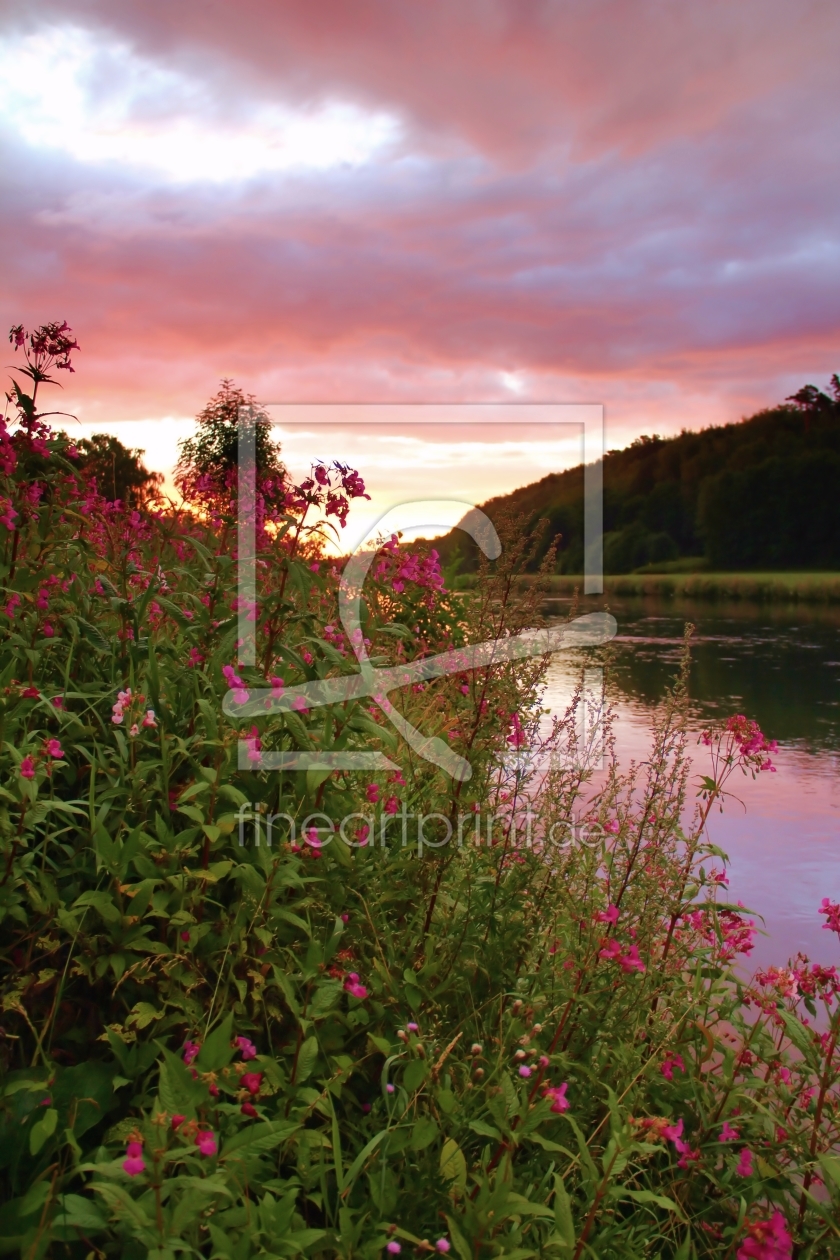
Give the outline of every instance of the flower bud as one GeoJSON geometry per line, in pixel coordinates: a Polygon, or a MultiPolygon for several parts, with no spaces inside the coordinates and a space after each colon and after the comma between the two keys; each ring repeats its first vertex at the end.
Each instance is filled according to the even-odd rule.
{"type": "Polygon", "coordinates": [[[476,1057],[482,1054],[483,1050],[482,1044],[475,1042],[471,1047],[470,1052],[473,1057],[476,1057]]]}

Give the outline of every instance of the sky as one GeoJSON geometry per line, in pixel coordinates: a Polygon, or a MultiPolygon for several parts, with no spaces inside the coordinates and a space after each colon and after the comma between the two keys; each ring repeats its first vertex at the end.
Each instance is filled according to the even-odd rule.
{"type": "MultiPolygon", "coordinates": [[[[6,0],[0,22],[0,312],[7,325],[67,319],[82,346],[57,405],[78,416],[73,432],[109,431],[146,450],[148,465],[167,472],[197,412],[227,376],[265,402],[602,403],[609,449],[637,436],[734,421],[840,369],[840,164],[838,157],[840,6],[831,0],[328,0],[145,0],[141,3],[6,0]]],[[[479,461],[460,477],[467,494],[484,489],[479,461]]],[[[512,459],[508,476],[521,484],[525,468],[512,459]]]]}

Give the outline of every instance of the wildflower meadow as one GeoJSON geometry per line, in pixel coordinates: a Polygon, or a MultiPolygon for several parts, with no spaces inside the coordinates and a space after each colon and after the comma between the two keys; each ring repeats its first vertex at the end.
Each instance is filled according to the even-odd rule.
{"type": "MultiPolygon", "coordinates": [[[[602,695],[597,731],[580,723],[581,689],[566,714],[550,720],[539,703],[547,660],[504,661],[404,687],[387,698],[406,720],[470,761],[471,777],[457,780],[412,749],[372,696],[236,719],[256,688],[272,691],[359,672],[338,608],[342,527],[365,492],[363,474],[313,450],[311,477],[293,482],[263,414],[228,381],[206,408],[176,470],[180,499],[108,497],[42,399],[79,350],[67,325],[11,329],[17,366],[0,435],[0,949],[3,967],[0,1042],[0,1253],[25,1257],[247,1260],[251,1257],[369,1258],[450,1253],[462,1260],[697,1258],[748,1260],[840,1256],[839,904],[824,899],[825,961],[798,957],[753,975],[757,914],[730,900],[713,822],[734,784],[773,771],[773,745],[747,716],[733,715],[697,740],[688,730],[688,632],[682,669],[654,719],[646,761],[621,767],[615,759],[612,712],[602,695]],[[237,581],[237,431],[244,404],[257,460],[256,665],[241,665],[237,581]],[[381,753],[382,770],[264,768],[267,753],[381,753]]],[[[467,590],[454,590],[432,547],[385,536],[365,582],[361,629],[372,664],[389,667],[541,625],[541,584],[554,570],[550,547],[534,583],[515,582],[537,545],[500,520],[502,552],[467,590]]]]}

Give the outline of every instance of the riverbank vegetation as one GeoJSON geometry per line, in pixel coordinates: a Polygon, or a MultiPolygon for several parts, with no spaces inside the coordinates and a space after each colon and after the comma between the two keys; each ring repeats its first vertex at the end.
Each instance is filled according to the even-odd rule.
{"type": "MultiPolygon", "coordinates": [[[[713,573],[701,571],[684,573],[677,572],[661,573],[643,572],[625,575],[604,575],[604,595],[658,597],[664,599],[687,599],[765,603],[840,604],[840,573],[713,573]]],[[[581,576],[553,574],[542,580],[544,587],[554,594],[571,597],[584,586],[581,576]]],[[[457,584],[468,588],[475,580],[470,574],[456,579],[457,584]]],[[[525,585],[534,580],[528,575],[522,575],[521,582],[525,585]]]]}
{"type": "MultiPolygon", "coordinates": [[[[840,501],[835,490],[840,478],[840,379],[834,375],[827,394],[810,385],[781,404],[737,423],[667,437],[642,436],[625,449],[609,451],[604,459],[604,572],[613,575],[673,567],[706,567],[713,572],[840,571],[840,501]]],[[[514,513],[527,533],[546,519],[550,525],[533,563],[537,565],[549,540],[559,536],[556,572],[573,575],[583,572],[583,468],[579,467],[553,475],[482,505],[492,520],[497,512],[514,513]]],[[[475,552],[455,533],[440,546],[446,561],[469,573],[476,566],[475,552]]]]}
{"type": "MultiPolygon", "coordinates": [[[[283,710],[278,701],[291,686],[359,672],[360,641],[378,669],[538,625],[542,590],[514,581],[533,561],[529,540],[499,520],[504,546],[473,591],[448,592],[436,553],[385,539],[366,581],[361,641],[345,634],[338,604],[339,570],[324,556],[319,530],[342,522],[365,487],[360,475],[315,451],[311,478],[292,484],[257,412],[257,604],[246,609],[258,664],[242,667],[236,583],[236,461],[224,386],[179,468],[185,504],[164,510],[125,505],[78,471],[78,451],[39,414],[37,395],[76,347],[66,326],[12,331],[27,370],[0,434],[0,618],[0,946],[3,1016],[0,1037],[0,1249],[24,1257],[212,1258],[455,1255],[464,1260],[814,1257],[840,1255],[840,1021],[837,968],[800,957],[748,978],[755,916],[728,899],[725,863],[710,826],[735,783],[773,770],[773,746],[748,718],[735,714],[694,744],[687,725],[685,667],[657,715],[645,764],[616,764],[610,711],[593,696],[598,725],[580,723],[579,700],[549,729],[538,705],[545,662],[493,665],[403,687],[390,697],[405,718],[471,762],[471,776],[456,782],[402,739],[381,696],[283,710]],[[263,755],[378,751],[379,770],[266,770],[263,755]],[[260,689],[260,716],[236,718],[260,689]]],[[[840,942],[840,904],[822,902],[829,959],[840,942]]]]}

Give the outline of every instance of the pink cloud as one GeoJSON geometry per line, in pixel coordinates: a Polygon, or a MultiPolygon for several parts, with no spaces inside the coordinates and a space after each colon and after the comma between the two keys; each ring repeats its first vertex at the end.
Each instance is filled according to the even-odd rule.
{"type": "MultiPolygon", "coordinates": [[[[111,6],[82,3],[11,12],[7,37],[51,21],[83,27],[98,45],[125,50],[103,59],[97,92],[118,91],[116,65],[133,56],[170,74],[172,118],[190,110],[203,127],[250,127],[262,108],[342,101],[398,120],[398,139],[355,166],[264,172],[244,181],[181,181],[127,164],[82,161],[47,145],[35,146],[7,124],[8,190],[0,217],[5,285],[0,314],[10,323],[68,318],[83,347],[66,402],[96,419],[195,413],[225,374],[263,397],[482,398],[508,396],[500,373],[516,373],[526,397],[601,400],[621,436],[732,419],[838,368],[840,249],[835,217],[840,182],[833,156],[839,90],[830,53],[840,22],[835,9],[749,2],[738,6],[605,2],[592,5],[466,2],[426,8],[388,3],[239,5],[235,14],[188,1],[180,5],[111,6]]],[[[128,104],[131,118],[166,124],[165,102],[128,104]]]]}

